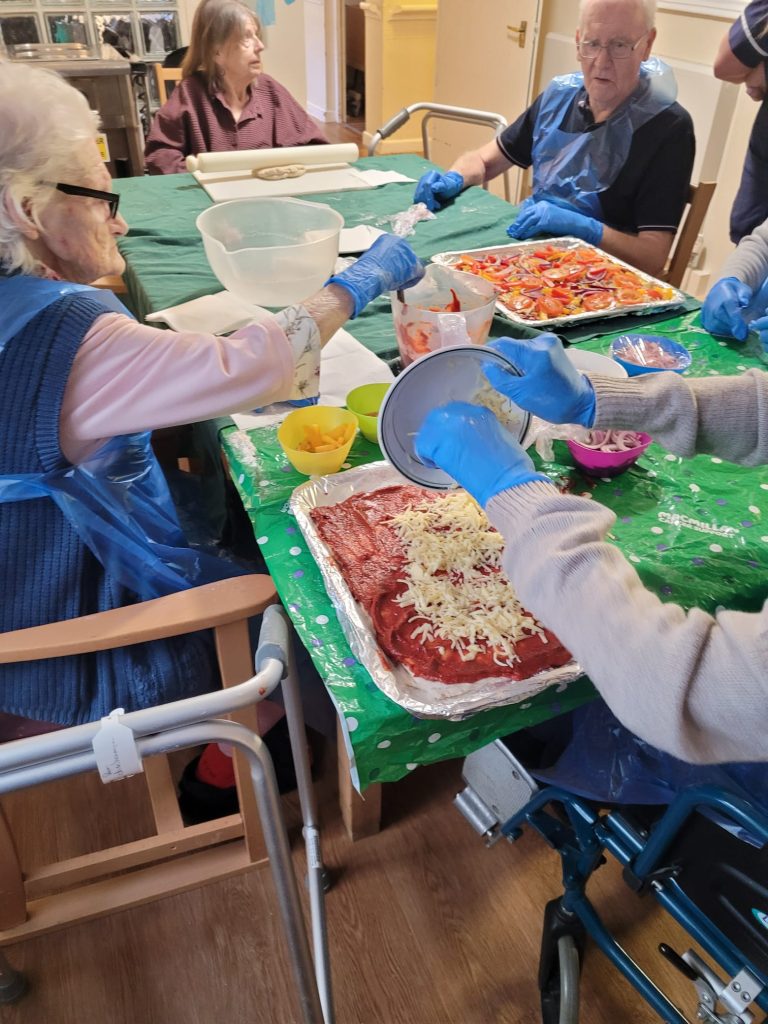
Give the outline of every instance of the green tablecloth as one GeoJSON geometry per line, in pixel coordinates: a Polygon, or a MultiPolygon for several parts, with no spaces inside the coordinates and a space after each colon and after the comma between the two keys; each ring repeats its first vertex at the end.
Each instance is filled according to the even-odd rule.
{"type": "MultiPolygon", "coordinates": [[[[356,782],[362,789],[374,782],[396,780],[420,764],[468,753],[495,737],[535,723],[583,703],[595,694],[585,678],[558,692],[547,691],[519,705],[482,713],[462,723],[418,720],[385,697],[350,652],[315,566],[285,505],[294,487],[305,480],[287,465],[270,428],[243,434],[229,427],[221,433],[233,475],[274,580],[301,637],[326,680],[348,738],[356,782]]],[[[635,564],[645,584],[663,597],[687,607],[757,609],[766,596],[766,528],[762,518],[768,511],[768,471],[739,469],[706,457],[683,461],[652,445],[638,466],[614,481],[590,482],[572,470],[564,444],[557,444],[554,462],[543,467],[555,478],[613,508],[619,517],[611,537],[635,564]]],[[[189,175],[116,181],[131,232],[120,244],[127,261],[126,279],[130,297],[138,316],[221,289],[210,271],[193,220],[210,201],[189,175]]],[[[410,241],[424,258],[440,251],[503,243],[513,211],[502,199],[473,187],[434,220],[419,223],[410,241]]],[[[653,331],[678,337],[693,350],[692,375],[740,373],[757,360],[743,348],[716,341],[697,327],[698,314],[690,313],[653,324],[653,331]]],[[[412,184],[392,184],[378,189],[314,197],[339,209],[349,226],[367,222],[386,227],[385,217],[405,209],[412,202],[412,184]]],[[[374,352],[390,357],[395,350],[389,302],[381,299],[350,326],[353,334],[374,352]]],[[[612,336],[600,332],[627,330],[625,321],[603,321],[580,331],[579,340],[591,351],[606,352],[612,336]]],[[[430,165],[416,156],[399,156],[361,161],[369,167],[395,168],[416,178],[430,165]]],[[[381,457],[378,448],[358,437],[348,460],[354,465],[381,457]]],[[[493,334],[510,333],[508,324],[496,319],[493,334]]],[[[644,322],[631,318],[632,326],[641,329],[644,322]]]]}
{"type": "MultiPolygon", "coordinates": [[[[132,310],[141,320],[148,313],[221,290],[221,286],[209,267],[195,223],[196,216],[210,205],[209,197],[190,174],[115,180],[114,187],[121,195],[121,208],[130,226],[130,233],[118,243],[127,263],[125,278],[132,310]]],[[[419,222],[408,240],[420,257],[426,259],[439,252],[506,244],[510,241],[505,230],[515,216],[515,207],[476,186],[465,191],[433,220],[419,222]]],[[[343,216],[348,227],[365,224],[391,229],[388,218],[410,207],[413,199],[414,183],[394,183],[380,188],[302,197],[334,206],[343,216]]],[[[371,303],[354,324],[354,334],[365,346],[389,361],[398,356],[387,297],[371,303]]],[[[656,317],[635,316],[587,323],[560,331],[564,339],[577,343],[607,330],[641,329],[653,322],[656,317]]],[[[433,165],[414,154],[362,159],[355,165],[364,168],[393,169],[416,179],[433,165]]],[[[521,328],[497,317],[492,325],[492,336],[536,334],[535,329],[521,328]]],[[[687,308],[697,308],[697,300],[689,299],[687,308]]]]}
{"type": "MultiPolygon", "coordinates": [[[[222,286],[210,270],[195,223],[196,216],[211,205],[208,196],[190,174],[118,179],[113,184],[121,196],[121,207],[131,232],[118,243],[127,263],[125,280],[134,310],[138,316],[221,290],[222,286]]],[[[420,256],[426,258],[439,251],[509,242],[505,229],[514,217],[514,210],[504,200],[479,188],[471,188],[461,195],[443,215],[419,223],[409,241],[420,256]]],[[[348,227],[364,224],[390,228],[387,218],[408,208],[413,202],[414,183],[393,183],[379,188],[301,197],[324,203],[340,210],[348,227]]],[[[388,298],[374,302],[356,323],[356,334],[373,352],[393,351],[395,345],[390,316],[378,316],[385,308],[389,314],[388,298]]],[[[434,166],[416,155],[360,159],[357,168],[395,169],[415,179],[434,166]]]]}

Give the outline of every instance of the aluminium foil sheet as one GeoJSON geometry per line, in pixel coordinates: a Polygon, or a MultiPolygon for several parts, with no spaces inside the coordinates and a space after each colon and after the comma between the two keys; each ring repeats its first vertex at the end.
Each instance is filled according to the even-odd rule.
{"type": "Polygon", "coordinates": [[[391,661],[379,646],[370,617],[352,595],[328,547],[318,534],[310,513],[314,507],[338,504],[353,495],[395,485],[410,484],[386,462],[377,462],[351,469],[341,473],[312,479],[296,488],[291,499],[291,507],[310,551],[320,569],[328,594],[334,605],[343,631],[355,656],[367,669],[375,683],[388,697],[414,715],[422,718],[460,721],[480,711],[521,702],[553,685],[561,689],[584,674],[575,660],[561,667],[542,671],[521,682],[504,678],[488,678],[469,684],[445,684],[413,676],[408,669],[391,661]]]}

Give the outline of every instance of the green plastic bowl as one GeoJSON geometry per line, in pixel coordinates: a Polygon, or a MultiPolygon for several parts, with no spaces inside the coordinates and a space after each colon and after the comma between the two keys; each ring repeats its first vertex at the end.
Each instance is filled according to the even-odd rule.
{"type": "Polygon", "coordinates": [[[355,415],[358,421],[361,432],[365,438],[374,443],[378,443],[378,415],[384,396],[390,387],[389,383],[374,383],[360,386],[352,390],[346,397],[346,408],[355,415]]]}

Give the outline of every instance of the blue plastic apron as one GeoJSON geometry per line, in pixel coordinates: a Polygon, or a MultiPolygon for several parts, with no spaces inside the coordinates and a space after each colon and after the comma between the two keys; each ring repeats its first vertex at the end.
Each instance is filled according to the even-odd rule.
{"type": "Polygon", "coordinates": [[[678,89],[672,70],[660,60],[653,58],[641,65],[639,85],[632,95],[597,129],[578,133],[566,132],[560,127],[576,96],[585,84],[581,72],[555,77],[542,95],[535,124],[532,150],[534,187],[532,200],[545,200],[594,216],[601,216],[599,193],[610,187],[627,161],[634,133],[642,125],[675,102],[678,89]]]}
{"type": "MultiPolygon", "coordinates": [[[[48,498],[53,499],[84,544],[90,549],[110,576],[145,600],[239,574],[237,567],[206,552],[190,548],[181,530],[165,479],[150,446],[150,431],[113,438],[79,464],[45,473],[0,475],[0,502],[48,498]]],[[[131,315],[112,293],[73,283],[50,281],[20,275],[0,278],[0,350],[41,311],[68,294],[88,292],[108,309],[131,315]]]]}

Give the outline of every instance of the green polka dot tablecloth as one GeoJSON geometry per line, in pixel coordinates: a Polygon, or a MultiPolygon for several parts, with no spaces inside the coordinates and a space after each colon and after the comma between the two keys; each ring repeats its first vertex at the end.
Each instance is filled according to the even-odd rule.
{"type": "MultiPolygon", "coordinates": [[[[366,669],[355,658],[343,634],[319,570],[287,505],[294,488],[308,479],[291,469],[277,441],[275,426],[244,432],[232,429],[221,434],[233,478],[252,523],[261,550],[281,598],[303,643],[307,648],[337,708],[349,751],[354,783],[361,790],[372,783],[397,780],[420,765],[464,755],[500,736],[539,722],[576,707],[595,696],[593,688],[585,678],[558,689],[553,687],[516,706],[482,712],[463,722],[420,720],[397,705],[377,688],[366,669]]],[[[381,459],[380,449],[357,435],[347,465],[357,465],[381,459]]]]}
{"type": "MultiPolygon", "coordinates": [[[[744,468],[707,455],[683,460],[653,443],[635,466],[615,479],[587,483],[586,493],[612,509],[618,518],[609,537],[634,565],[645,585],[661,597],[687,608],[697,606],[713,613],[719,606],[742,611],[759,611],[768,595],[768,467],[744,468]]],[[[761,350],[755,337],[745,344],[715,339],[701,328],[698,311],[651,326],[648,333],[666,336],[684,344],[692,354],[692,364],[685,376],[737,375],[752,367],[762,367],[761,350]]],[[[554,463],[543,463],[543,467],[553,478],[587,482],[570,464],[566,446],[556,442],[554,463]]],[[[614,334],[597,337],[578,347],[608,355],[614,334]]]]}
{"type": "MultiPolygon", "coordinates": [[[[462,722],[420,720],[399,707],[377,689],[366,669],[356,661],[343,635],[319,571],[287,506],[292,490],[306,479],[291,468],[279,447],[274,426],[246,432],[231,430],[221,435],[231,470],[270,572],[299,635],[311,655],[335,703],[348,741],[355,782],[361,790],[371,783],[397,780],[419,765],[466,754],[497,737],[562,713],[594,697],[594,689],[584,678],[558,691],[553,687],[522,703],[478,714],[462,722]]],[[[652,444],[638,464],[617,479],[590,481],[572,467],[565,443],[556,442],[554,461],[541,464],[553,479],[610,507],[618,516],[610,538],[634,564],[645,585],[665,600],[713,611],[720,606],[747,611],[760,609],[768,593],[768,468],[744,469],[705,455],[685,461],[652,444]]],[[[698,328],[698,312],[653,325],[652,331],[684,342],[694,357],[689,375],[737,374],[760,362],[751,347],[719,342],[698,328]]],[[[381,458],[380,449],[357,436],[347,465],[357,465],[381,458]]],[[[583,343],[590,351],[608,352],[611,334],[583,343]]]]}

